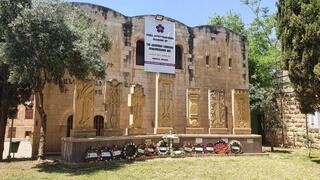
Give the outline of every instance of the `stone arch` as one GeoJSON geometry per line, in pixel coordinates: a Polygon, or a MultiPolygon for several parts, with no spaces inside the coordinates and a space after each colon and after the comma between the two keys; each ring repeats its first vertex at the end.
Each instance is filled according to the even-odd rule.
{"type": "Polygon", "coordinates": [[[67,122],[68,116],[69,118],[72,114],[73,116],[73,111],[71,110],[67,110],[69,111],[65,111],[61,117],[59,124],[61,126],[67,126],[67,122]]]}

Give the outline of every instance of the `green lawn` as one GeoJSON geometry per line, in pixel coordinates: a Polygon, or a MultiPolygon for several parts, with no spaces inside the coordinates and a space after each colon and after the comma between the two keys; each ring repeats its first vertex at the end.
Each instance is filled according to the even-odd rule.
{"type": "Polygon", "coordinates": [[[5,162],[0,162],[0,179],[56,179],[60,180],[65,179],[108,179],[112,180],[119,179],[207,179],[320,179],[320,150],[312,152],[313,157],[309,160],[306,150],[278,149],[277,153],[272,153],[268,156],[220,156],[202,157],[176,158],[161,158],[143,161],[137,161],[133,163],[105,163],[77,165],[64,165],[53,161],[49,161],[45,163],[39,164],[35,161],[22,161],[9,163],[5,162]]]}

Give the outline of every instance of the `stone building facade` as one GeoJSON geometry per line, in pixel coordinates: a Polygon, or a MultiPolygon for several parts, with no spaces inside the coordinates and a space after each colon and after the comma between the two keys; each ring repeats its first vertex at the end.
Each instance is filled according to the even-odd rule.
{"type": "MultiPolygon", "coordinates": [[[[251,134],[248,94],[248,78],[247,43],[244,37],[225,28],[206,25],[194,27],[190,27],[180,22],[164,16],[164,21],[169,21],[175,23],[176,33],[176,71],[175,75],[153,73],[144,71],[143,60],[144,18],[155,18],[155,15],[149,15],[129,17],[110,9],[92,4],[79,3],[75,4],[90,14],[97,22],[106,25],[108,36],[112,42],[112,49],[102,56],[107,66],[105,80],[96,80],[94,86],[94,111],[89,126],[94,128],[97,136],[104,136],[169,133],[190,134],[251,134]]],[[[64,81],[66,88],[64,92],[60,92],[59,88],[53,84],[48,84],[44,91],[44,102],[48,120],[47,125],[46,152],[51,153],[61,152],[61,138],[72,135],[72,129],[75,125],[73,113],[74,89],[76,81],[66,76],[64,81]]],[[[39,118],[36,112],[34,119],[33,144],[34,154],[38,146],[39,126],[39,118]]]]}
{"type": "Polygon", "coordinates": [[[34,115],[35,111],[31,108],[28,108],[23,105],[19,105],[18,108],[18,112],[16,116],[16,117],[13,118],[13,128],[11,128],[12,119],[8,119],[6,131],[5,138],[10,138],[11,134],[11,130],[12,132],[12,138],[21,140],[32,137],[32,135],[34,127],[34,115]]]}
{"type": "Polygon", "coordinates": [[[306,133],[308,126],[308,131],[309,137],[313,142],[312,147],[316,148],[320,148],[320,115],[318,111],[314,115],[310,114],[306,115],[301,113],[299,109],[299,104],[296,100],[294,91],[290,83],[290,80],[288,76],[288,72],[285,70],[279,78],[282,81],[279,83],[281,86],[281,91],[278,96],[278,98],[280,113],[284,126],[283,132],[279,132],[277,141],[281,144],[282,142],[285,146],[296,147],[305,147],[307,138],[306,133]]]}

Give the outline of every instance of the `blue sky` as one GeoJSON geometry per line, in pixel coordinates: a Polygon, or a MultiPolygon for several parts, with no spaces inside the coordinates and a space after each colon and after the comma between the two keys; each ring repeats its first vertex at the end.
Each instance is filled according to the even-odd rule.
{"type": "MultiPolygon", "coordinates": [[[[173,18],[182,22],[189,26],[194,26],[207,24],[209,17],[215,14],[224,15],[230,10],[240,14],[247,25],[253,20],[253,15],[249,8],[241,3],[240,0],[156,0],[158,1],[152,0],[68,0],[75,2],[86,2],[101,5],[110,8],[119,12],[125,15],[130,16],[149,14],[159,14],[173,18]]],[[[276,6],[275,4],[277,0],[262,0],[262,7],[269,7],[271,12],[276,12],[276,6]]]]}

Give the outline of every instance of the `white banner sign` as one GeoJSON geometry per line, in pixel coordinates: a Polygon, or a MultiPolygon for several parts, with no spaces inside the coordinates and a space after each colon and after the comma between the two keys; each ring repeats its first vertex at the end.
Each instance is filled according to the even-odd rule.
{"type": "Polygon", "coordinates": [[[150,72],[155,72],[175,74],[175,24],[171,22],[160,21],[153,19],[145,19],[145,61],[144,70],[150,72]]]}

